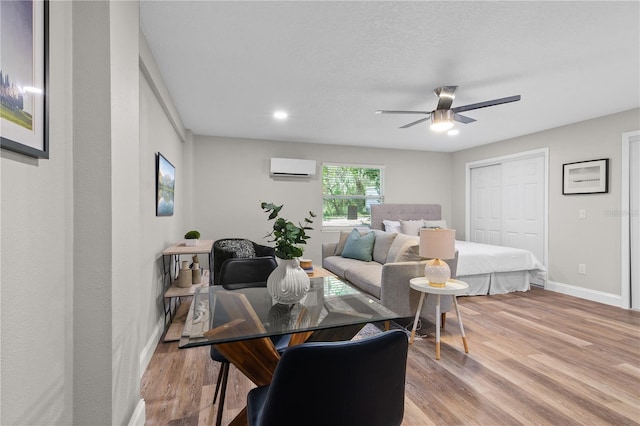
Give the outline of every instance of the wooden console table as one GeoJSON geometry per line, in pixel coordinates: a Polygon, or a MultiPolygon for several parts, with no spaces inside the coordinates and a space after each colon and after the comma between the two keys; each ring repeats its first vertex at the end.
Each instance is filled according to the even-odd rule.
{"type": "MultiPolygon", "coordinates": [[[[165,329],[171,324],[174,318],[184,315],[186,318],[186,309],[179,310],[181,298],[192,296],[197,288],[200,287],[213,284],[213,278],[211,273],[213,266],[213,240],[199,240],[198,244],[194,246],[187,246],[183,240],[168,247],[162,252],[163,272],[163,284],[165,292],[163,296],[163,304],[165,329]],[[174,280],[178,274],[181,255],[193,255],[195,254],[206,254],[208,257],[208,269],[204,268],[201,282],[185,288],[178,287],[174,280]],[[174,270],[172,275],[172,265],[174,270]]],[[[165,341],[177,333],[170,333],[172,330],[166,330],[165,337],[165,341]]],[[[178,323],[176,326],[178,339],[182,331],[181,327],[178,323]]]]}

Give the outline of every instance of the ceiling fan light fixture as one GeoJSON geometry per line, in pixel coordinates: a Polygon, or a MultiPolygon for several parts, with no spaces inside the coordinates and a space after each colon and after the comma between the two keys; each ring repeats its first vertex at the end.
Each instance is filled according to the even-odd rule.
{"type": "Polygon", "coordinates": [[[453,127],[454,123],[453,117],[454,113],[450,110],[435,110],[431,112],[431,124],[430,126],[431,130],[438,132],[443,132],[449,130],[453,127]]]}

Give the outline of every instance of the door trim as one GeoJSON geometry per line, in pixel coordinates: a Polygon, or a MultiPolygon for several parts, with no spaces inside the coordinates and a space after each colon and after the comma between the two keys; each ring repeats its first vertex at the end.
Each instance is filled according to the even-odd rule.
{"type": "Polygon", "coordinates": [[[499,164],[510,161],[521,160],[542,155],[544,156],[544,177],[545,181],[543,187],[544,192],[543,225],[543,235],[544,239],[543,248],[543,257],[542,262],[547,270],[547,280],[549,271],[548,266],[548,203],[549,181],[549,147],[536,149],[507,155],[469,162],[465,164],[465,240],[470,242],[471,216],[471,169],[481,167],[499,164]]]}
{"type": "Polygon", "coordinates": [[[640,130],[622,133],[621,166],[621,209],[620,213],[621,221],[621,307],[627,309],[631,308],[631,302],[630,249],[629,245],[630,231],[630,225],[629,220],[631,212],[630,197],[630,167],[629,162],[630,148],[630,144],[640,139],[640,130]]]}

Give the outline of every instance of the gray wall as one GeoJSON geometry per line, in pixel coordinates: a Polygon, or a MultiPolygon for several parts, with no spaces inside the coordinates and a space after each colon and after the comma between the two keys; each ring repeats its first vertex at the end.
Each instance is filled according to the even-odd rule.
{"type": "MultiPolygon", "coordinates": [[[[182,142],[174,130],[146,77],[140,72],[140,143],[139,147],[140,169],[140,212],[137,218],[141,232],[141,249],[138,256],[141,278],[139,284],[141,295],[139,300],[140,320],[138,326],[140,336],[147,342],[142,355],[144,366],[152,354],[162,331],[163,322],[162,315],[163,280],[161,252],[182,237],[186,231],[190,215],[190,177],[189,164],[191,156],[187,148],[191,144],[182,142]],[[158,151],[176,167],[175,211],[173,216],[155,217],[155,157],[158,151]]],[[[159,84],[157,79],[151,84],[159,84]]]]}
{"type": "Polygon", "coordinates": [[[640,110],[635,109],[488,145],[453,153],[453,176],[453,224],[459,232],[458,237],[465,235],[465,171],[466,163],[549,146],[549,200],[548,204],[549,262],[549,288],[564,292],[594,298],[613,303],[621,294],[621,267],[620,262],[621,230],[620,215],[614,214],[621,209],[621,133],[640,129],[640,110]],[[609,192],[605,194],[577,195],[562,195],[562,164],[567,163],[609,157],[609,192]],[[578,263],[587,264],[587,275],[578,274],[578,263]],[[587,211],[587,219],[578,219],[578,213],[581,208],[587,211]],[[607,295],[616,296],[610,299],[607,295]]]}
{"type": "Polygon", "coordinates": [[[71,81],[71,51],[65,47],[71,45],[70,3],[52,3],[50,9],[50,80],[49,93],[51,105],[49,126],[50,160],[36,160],[4,150],[0,151],[1,219],[0,246],[1,254],[0,277],[0,353],[1,359],[0,424],[39,424],[45,419],[52,424],[70,424],[72,419],[73,335],[72,331],[73,321],[72,299],[73,295],[72,255],[73,203],[71,81]]]}
{"type": "Polygon", "coordinates": [[[318,264],[321,260],[321,243],[325,241],[337,241],[337,232],[321,232],[322,193],[320,170],[322,162],[346,163],[385,166],[384,179],[385,203],[437,203],[442,205],[443,218],[451,221],[451,194],[449,184],[451,177],[451,155],[446,153],[383,149],[366,149],[336,145],[301,144],[271,141],[197,136],[194,141],[194,151],[193,186],[195,190],[193,213],[193,225],[202,232],[203,238],[214,239],[229,237],[245,237],[258,242],[267,243],[265,237],[272,227],[266,215],[260,208],[261,200],[283,205],[282,216],[295,222],[301,221],[310,210],[319,214],[304,255],[318,264]],[[272,157],[295,158],[317,160],[317,174],[311,178],[270,178],[269,173],[269,162],[272,157]]]}
{"type": "Polygon", "coordinates": [[[132,419],[144,420],[139,390],[144,351],[154,351],[161,314],[159,252],[182,235],[189,212],[189,174],[178,177],[178,197],[185,197],[172,218],[156,218],[154,207],[154,155],[159,149],[183,172],[191,160],[190,144],[179,142],[139,73],[138,31],[139,27],[137,2],[50,2],[50,110],[49,135],[51,155],[49,160],[36,160],[1,150],[1,183],[0,353],[1,359],[0,424],[126,424],[132,419]]]}

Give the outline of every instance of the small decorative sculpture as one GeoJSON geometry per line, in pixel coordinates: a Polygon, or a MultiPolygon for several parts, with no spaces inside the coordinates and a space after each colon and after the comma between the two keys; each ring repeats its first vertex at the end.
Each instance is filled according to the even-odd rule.
{"type": "Polygon", "coordinates": [[[192,273],[189,267],[189,261],[182,261],[182,265],[180,269],[179,274],[177,278],[177,286],[183,288],[190,287],[192,283],[192,273]]]}
{"type": "Polygon", "coordinates": [[[202,280],[201,270],[198,262],[194,262],[192,268],[192,283],[195,284],[199,284],[202,280]]]}

